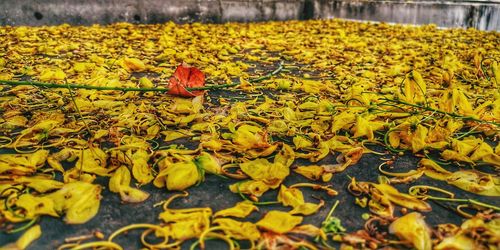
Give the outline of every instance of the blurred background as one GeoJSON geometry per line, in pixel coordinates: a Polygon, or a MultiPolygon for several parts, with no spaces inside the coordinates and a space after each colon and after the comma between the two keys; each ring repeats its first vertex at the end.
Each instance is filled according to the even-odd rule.
{"type": "Polygon", "coordinates": [[[170,20],[179,23],[201,22],[216,23],[237,21],[242,22],[280,20],[297,20],[335,18],[410,24],[428,24],[433,23],[440,27],[471,27],[482,30],[500,30],[500,0],[472,0],[468,1],[448,0],[416,0],[412,1],[400,0],[0,0],[0,25],[28,25],[32,26],[47,25],[55,25],[65,23],[76,25],[106,24],[120,22],[143,23],[162,23],[170,20]]]}

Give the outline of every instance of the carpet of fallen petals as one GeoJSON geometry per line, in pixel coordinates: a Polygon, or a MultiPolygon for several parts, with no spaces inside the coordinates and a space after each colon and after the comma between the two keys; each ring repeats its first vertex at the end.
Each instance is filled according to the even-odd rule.
{"type": "Polygon", "coordinates": [[[369,248],[460,249],[496,249],[500,244],[500,221],[498,199],[500,195],[500,89],[500,33],[458,29],[440,29],[432,25],[417,27],[330,20],[255,23],[134,25],[123,23],[106,26],[0,27],[0,196],[0,228],[5,234],[23,232],[19,239],[1,249],[24,249],[43,234],[39,222],[46,217],[57,217],[69,224],[84,224],[98,214],[103,190],[108,189],[127,203],[141,203],[151,195],[140,187],[151,184],[166,192],[159,224],[132,224],[109,235],[96,234],[94,238],[70,242],[60,239],[60,249],[123,249],[114,239],[129,230],[141,230],[143,247],[150,249],[204,248],[207,241],[220,240],[231,249],[330,249],[333,245],[345,249],[369,248]],[[224,210],[213,211],[210,205],[178,209],[169,204],[189,195],[190,186],[204,185],[205,175],[217,175],[241,201],[224,210]],[[195,87],[206,81],[206,90],[169,92],[153,90],[169,88],[169,79],[179,65],[188,65],[202,72],[195,87]],[[336,175],[352,167],[366,154],[378,155],[385,162],[368,170],[380,174],[377,183],[353,175],[347,186],[338,186],[336,175]],[[342,225],[344,218],[335,216],[335,206],[362,206],[365,210],[365,227],[355,231],[346,230],[342,225]],[[425,218],[439,202],[446,203],[452,213],[464,219],[462,224],[429,224],[425,218]],[[461,197],[445,188],[418,183],[423,178],[477,195],[474,199],[461,197]],[[325,199],[335,200],[339,190],[347,190],[356,198],[354,203],[336,202],[333,207],[325,207],[325,199]],[[400,173],[392,167],[403,155],[411,155],[417,159],[409,170],[400,173]],[[267,211],[257,220],[247,220],[248,215],[269,204],[279,204],[283,209],[267,211]],[[316,224],[303,223],[304,218],[321,210],[331,211],[323,221],[316,224]],[[302,175],[310,181],[286,185],[282,182],[292,174],[302,175]],[[16,84],[21,81],[46,83],[47,87],[16,84]],[[314,199],[304,196],[304,190],[312,190],[322,198],[314,199]],[[274,200],[263,199],[264,193],[277,190],[274,200]],[[107,178],[107,187],[94,182],[95,178],[107,178]],[[94,90],[71,87],[79,85],[97,86],[94,90]],[[407,191],[396,188],[402,183],[411,184],[407,191]],[[109,86],[114,90],[99,90],[109,86]]]}

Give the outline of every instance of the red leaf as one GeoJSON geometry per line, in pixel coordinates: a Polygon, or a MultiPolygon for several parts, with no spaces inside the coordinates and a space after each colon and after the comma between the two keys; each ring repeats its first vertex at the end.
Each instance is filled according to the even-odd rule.
{"type": "Polygon", "coordinates": [[[168,94],[186,97],[193,97],[203,95],[204,91],[200,90],[196,91],[189,91],[185,88],[202,87],[205,85],[205,76],[201,71],[194,67],[192,67],[187,64],[183,63],[177,67],[173,75],[169,80],[169,89],[168,94]]]}

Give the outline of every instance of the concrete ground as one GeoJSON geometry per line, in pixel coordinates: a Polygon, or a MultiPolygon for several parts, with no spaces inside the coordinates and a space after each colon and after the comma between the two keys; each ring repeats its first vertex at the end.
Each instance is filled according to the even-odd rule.
{"type": "MultiPolygon", "coordinates": [[[[135,204],[122,204],[119,195],[106,189],[102,192],[103,197],[99,211],[96,217],[82,225],[67,225],[59,218],[51,218],[45,215],[41,220],[42,234],[41,238],[34,242],[28,249],[32,250],[45,249],[56,249],[62,244],[66,238],[92,234],[96,229],[108,236],[117,229],[135,223],[149,223],[160,224],[158,216],[162,211],[161,207],[154,207],[153,205],[170,197],[171,192],[167,193],[166,189],[159,189],[150,184],[140,188],[151,194],[150,198],[143,203],[135,204]]],[[[365,154],[360,162],[341,173],[335,175],[330,183],[340,194],[332,197],[320,192],[309,189],[303,189],[305,199],[315,203],[313,196],[324,199],[326,204],[318,213],[304,217],[304,224],[310,223],[316,225],[320,225],[327,215],[335,201],[339,200],[342,205],[336,208],[334,215],[341,219],[344,227],[350,232],[362,229],[365,221],[360,216],[368,210],[355,205],[355,198],[345,189],[350,180],[348,176],[355,176],[357,180],[377,182],[378,173],[377,166],[383,162],[380,156],[369,154],[365,154]]],[[[186,198],[179,199],[172,204],[173,208],[211,207],[215,211],[230,207],[242,200],[238,195],[230,192],[228,186],[236,180],[226,180],[209,174],[203,184],[188,189],[190,195],[186,198]]],[[[478,199],[499,206],[500,201],[494,197],[487,197],[475,195],[461,190],[445,183],[433,180],[424,176],[409,185],[405,184],[395,186],[401,191],[406,192],[410,185],[430,185],[449,190],[462,198],[478,199]]],[[[427,223],[431,225],[446,223],[460,224],[463,218],[435,203],[430,203],[433,209],[432,213],[425,213],[427,223]]],[[[143,230],[136,230],[117,237],[116,242],[123,246],[128,250],[141,249],[140,236],[143,230]]],[[[414,169],[418,159],[408,154],[405,156],[399,157],[394,171],[403,172],[414,169]]],[[[260,211],[252,213],[249,219],[255,222],[271,209],[283,209],[282,205],[259,206],[260,211]]],[[[292,172],[292,175],[286,179],[284,184],[288,186],[294,183],[310,181],[292,172]]],[[[18,238],[21,234],[8,235],[0,232],[0,245],[13,241],[18,238]]],[[[206,249],[225,249],[225,243],[218,241],[209,241],[206,249]]],[[[276,189],[267,193],[261,200],[273,200],[277,193],[276,189]]],[[[335,161],[332,156],[320,162],[327,164],[335,161]]],[[[108,182],[102,178],[96,181],[106,187],[108,182]]],[[[182,249],[189,249],[190,241],[183,245],[182,249]]]]}

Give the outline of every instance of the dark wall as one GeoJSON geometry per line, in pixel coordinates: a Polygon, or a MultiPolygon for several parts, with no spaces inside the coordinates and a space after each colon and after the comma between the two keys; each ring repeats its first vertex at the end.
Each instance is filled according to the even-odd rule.
{"type": "Polygon", "coordinates": [[[76,25],[105,24],[120,22],[145,23],[160,23],[168,21],[173,21],[181,23],[195,22],[259,21],[322,18],[341,18],[401,23],[420,24],[436,23],[440,27],[473,27],[484,30],[500,30],[500,0],[453,1],[423,0],[418,1],[392,0],[245,0],[0,0],[0,25],[55,25],[65,23],[76,25]]]}

